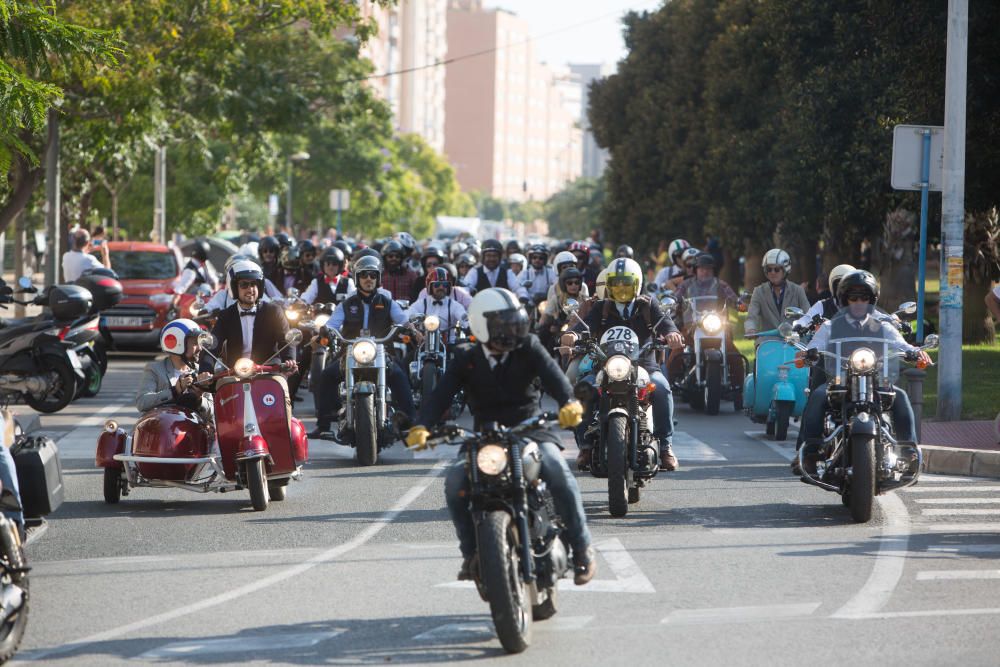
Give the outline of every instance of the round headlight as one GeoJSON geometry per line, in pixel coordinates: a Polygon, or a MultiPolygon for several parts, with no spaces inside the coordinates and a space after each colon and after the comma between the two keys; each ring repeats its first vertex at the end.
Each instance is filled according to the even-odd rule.
{"type": "Polygon", "coordinates": [[[631,361],[623,355],[613,355],[606,361],[604,369],[608,376],[613,381],[622,381],[628,378],[630,374],[632,366],[631,361]]]}
{"type": "Polygon", "coordinates": [[[360,364],[371,364],[376,355],[376,347],[373,342],[365,340],[354,344],[352,351],[352,355],[355,361],[360,364]]]}
{"type": "Polygon", "coordinates": [[[539,312],[545,312],[545,311],[547,307],[547,300],[544,300],[539,303],[537,307],[539,312]]]}
{"type": "Polygon", "coordinates": [[[716,313],[709,313],[702,319],[702,326],[705,331],[712,334],[719,332],[722,327],[722,320],[716,313]]]}
{"type": "Polygon", "coordinates": [[[437,316],[433,315],[429,315],[424,318],[423,323],[424,327],[427,332],[432,332],[438,330],[440,324],[440,320],[437,316]]]}
{"type": "Polygon", "coordinates": [[[249,376],[253,372],[254,364],[250,358],[240,358],[233,364],[233,371],[238,377],[245,378],[249,376]]]}
{"type": "Polygon", "coordinates": [[[317,328],[324,326],[330,318],[330,315],[326,313],[320,313],[314,318],[314,322],[317,328]]]}
{"type": "Polygon", "coordinates": [[[506,468],[508,464],[508,459],[506,450],[502,446],[493,444],[481,446],[477,454],[477,467],[483,474],[493,476],[501,474],[506,468]]]}
{"type": "Polygon", "coordinates": [[[113,419],[109,419],[105,424],[105,428],[107,432],[113,433],[117,431],[118,427],[118,423],[113,419]]]}
{"type": "Polygon", "coordinates": [[[871,349],[865,348],[861,348],[854,351],[850,357],[850,365],[852,370],[857,373],[866,373],[871,371],[875,367],[877,359],[876,355],[871,349]]]}
{"type": "Polygon", "coordinates": [[[299,315],[298,311],[290,309],[286,309],[285,311],[286,319],[290,322],[298,321],[299,315]]]}

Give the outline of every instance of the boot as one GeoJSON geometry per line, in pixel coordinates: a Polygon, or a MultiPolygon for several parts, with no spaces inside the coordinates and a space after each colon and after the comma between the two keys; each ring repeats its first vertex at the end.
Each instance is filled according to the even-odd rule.
{"type": "Polygon", "coordinates": [[[330,435],[330,422],[317,421],[315,428],[311,431],[307,433],[307,437],[321,439],[329,439],[330,435]]]}
{"type": "Polygon", "coordinates": [[[660,468],[665,471],[676,471],[680,465],[672,450],[672,444],[669,438],[660,439],[659,446],[660,468]]]}
{"type": "Polygon", "coordinates": [[[912,441],[906,441],[900,440],[897,444],[897,454],[900,460],[909,462],[907,473],[911,474],[916,473],[919,460],[919,450],[917,444],[912,441]]]}
{"type": "Polygon", "coordinates": [[[574,550],[574,584],[578,586],[586,584],[593,578],[597,571],[596,554],[592,546],[588,546],[584,551],[574,550]]]}
{"type": "Polygon", "coordinates": [[[821,439],[810,438],[806,440],[799,452],[798,458],[800,463],[801,470],[811,476],[817,476],[817,463],[822,457],[823,444],[821,439]]]}
{"type": "Polygon", "coordinates": [[[463,557],[463,561],[460,568],[457,578],[460,581],[469,581],[474,579],[473,568],[475,556],[470,556],[466,557],[463,557]]]}
{"type": "Polygon", "coordinates": [[[592,457],[592,449],[588,448],[579,450],[576,462],[577,469],[580,471],[586,471],[590,470],[592,457]]]}

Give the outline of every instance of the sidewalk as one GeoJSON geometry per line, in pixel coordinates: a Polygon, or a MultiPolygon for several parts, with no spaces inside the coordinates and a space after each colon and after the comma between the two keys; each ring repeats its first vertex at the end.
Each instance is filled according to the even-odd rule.
{"type": "Polygon", "coordinates": [[[924,458],[923,471],[933,473],[1000,478],[1000,441],[993,421],[932,422],[924,420],[922,424],[921,441],[920,445],[924,458]]]}

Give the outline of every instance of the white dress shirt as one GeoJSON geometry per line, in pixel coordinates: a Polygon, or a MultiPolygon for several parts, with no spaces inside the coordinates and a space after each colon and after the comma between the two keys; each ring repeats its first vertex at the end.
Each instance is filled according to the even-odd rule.
{"type": "MultiPolygon", "coordinates": [[[[245,316],[241,314],[246,311],[241,304],[237,304],[237,312],[240,313],[239,318],[241,326],[243,338],[243,342],[242,357],[250,357],[252,349],[254,326],[256,316],[245,316]]],[[[258,302],[251,310],[256,313],[260,305],[258,302]]]]}
{"type": "Polygon", "coordinates": [[[439,302],[425,295],[417,300],[411,305],[406,314],[408,320],[415,315],[427,316],[434,315],[438,317],[443,331],[447,330],[447,343],[453,343],[456,335],[454,328],[455,324],[468,328],[467,310],[453,298],[446,297],[439,302]]]}

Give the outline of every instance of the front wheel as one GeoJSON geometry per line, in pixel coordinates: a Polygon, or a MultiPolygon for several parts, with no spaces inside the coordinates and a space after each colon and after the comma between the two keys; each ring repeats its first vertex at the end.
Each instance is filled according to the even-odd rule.
{"type": "Polygon", "coordinates": [[[851,441],[852,473],[849,488],[848,506],[853,520],[860,523],[868,522],[872,515],[875,492],[875,439],[870,436],[857,436],[851,441]]]}
{"type": "Polygon", "coordinates": [[[705,414],[710,415],[718,415],[722,396],[722,365],[716,362],[706,363],[705,407],[705,414]]]}
{"type": "Polygon", "coordinates": [[[529,591],[522,578],[517,547],[513,538],[511,518],[507,512],[495,511],[487,514],[479,525],[479,550],[480,576],[488,598],[496,632],[504,649],[509,653],[519,653],[524,651],[531,642],[532,616],[529,591]]]}
{"type": "Polygon", "coordinates": [[[437,381],[437,366],[432,362],[429,361],[424,363],[421,372],[421,403],[425,402],[433,391],[437,381]]]}
{"type": "Polygon", "coordinates": [[[246,462],[246,473],[247,485],[249,489],[252,507],[256,511],[262,511],[266,510],[269,501],[268,488],[264,467],[265,465],[263,457],[254,460],[246,462]]]}
{"type": "Polygon", "coordinates": [[[53,355],[45,355],[39,363],[48,381],[46,391],[43,395],[37,397],[30,393],[24,393],[24,399],[26,404],[39,412],[47,414],[58,412],[67,406],[75,396],[77,387],[77,377],[74,370],[65,358],[53,355]]]}
{"type": "Polygon", "coordinates": [[[3,570],[0,585],[2,596],[6,601],[8,591],[15,594],[18,587],[23,593],[21,608],[11,613],[0,626],[0,664],[4,663],[14,655],[24,635],[28,618],[29,584],[22,547],[17,543],[13,531],[17,529],[12,522],[8,521],[0,528],[0,541],[2,548],[0,555],[3,561],[3,570]]]}
{"type": "Polygon", "coordinates": [[[117,468],[104,468],[103,485],[104,498],[107,504],[116,504],[121,500],[122,490],[121,471],[117,468]]]}
{"type": "Polygon", "coordinates": [[[784,441],[787,437],[789,423],[794,402],[790,401],[776,401],[775,416],[774,439],[778,441],[784,441]]]}
{"type": "Polygon", "coordinates": [[[358,463],[363,466],[370,466],[376,464],[378,459],[377,431],[374,400],[374,396],[370,393],[356,397],[354,412],[354,439],[358,463]]]}
{"type": "Polygon", "coordinates": [[[628,430],[627,425],[627,416],[618,414],[609,417],[606,444],[609,511],[613,517],[622,517],[626,515],[628,510],[628,488],[626,446],[628,430]]]}

